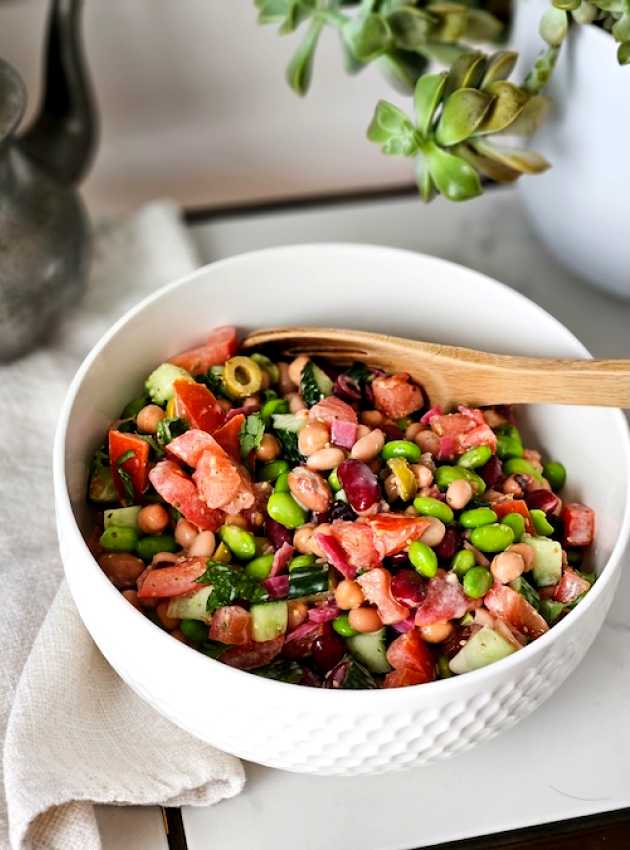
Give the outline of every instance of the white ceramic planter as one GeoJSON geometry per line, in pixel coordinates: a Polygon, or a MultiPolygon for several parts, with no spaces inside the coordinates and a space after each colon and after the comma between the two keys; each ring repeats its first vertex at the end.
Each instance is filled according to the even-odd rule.
{"type": "MultiPolygon", "coordinates": [[[[630,69],[617,66],[615,44],[609,34],[593,26],[572,27],[547,92],[553,99],[553,109],[546,122],[532,140],[531,147],[544,155],[552,164],[552,169],[543,175],[523,178],[519,185],[535,231],[559,261],[597,287],[630,299],[630,69]]],[[[517,0],[513,42],[521,54],[520,73],[530,66],[543,45],[537,26],[549,0],[517,0]]]]}

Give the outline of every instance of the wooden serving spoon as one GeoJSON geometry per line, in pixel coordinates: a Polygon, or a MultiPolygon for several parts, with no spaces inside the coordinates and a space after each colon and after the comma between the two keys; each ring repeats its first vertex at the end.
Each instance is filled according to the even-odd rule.
{"type": "Polygon", "coordinates": [[[257,331],[247,336],[242,348],[253,349],[272,344],[286,355],[295,356],[302,354],[321,357],[346,365],[356,361],[391,372],[406,372],[424,388],[432,405],[448,408],[457,403],[477,406],[516,403],[544,403],[603,406],[630,408],[630,359],[591,360],[587,359],[541,358],[492,354],[465,348],[417,341],[382,334],[331,328],[305,327],[287,327],[257,331]]]}

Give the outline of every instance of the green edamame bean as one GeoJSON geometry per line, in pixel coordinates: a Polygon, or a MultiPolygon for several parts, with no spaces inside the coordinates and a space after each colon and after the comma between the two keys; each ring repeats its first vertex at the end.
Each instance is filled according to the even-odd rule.
{"type": "Polygon", "coordinates": [[[134,551],[138,542],[138,534],[135,528],[111,526],[105,530],[100,538],[100,543],[107,551],[115,551],[130,552],[134,551]]]}
{"type": "Polygon", "coordinates": [[[476,566],[467,571],[463,579],[463,587],[465,594],[471,598],[475,599],[483,597],[488,591],[493,583],[493,578],[491,572],[484,567],[476,566]]]}
{"type": "Polygon", "coordinates": [[[436,575],[438,567],[438,561],[436,553],[426,544],[417,540],[411,543],[409,547],[408,554],[409,559],[419,574],[428,578],[432,578],[436,575]]]}
{"type": "Polygon", "coordinates": [[[530,509],[530,515],[537,534],[543,536],[547,536],[553,533],[554,529],[547,519],[545,512],[540,509],[530,509]]]}
{"type": "Polygon", "coordinates": [[[554,491],[560,490],[564,485],[566,481],[566,469],[562,463],[555,461],[550,461],[543,465],[543,475],[547,480],[554,491]]]}
{"type": "Polygon", "coordinates": [[[343,637],[352,637],[358,633],[350,626],[348,616],[347,614],[343,614],[332,620],[332,627],[337,633],[343,637]]]}
{"type": "Polygon", "coordinates": [[[521,539],[522,536],[525,531],[525,519],[520,513],[513,512],[502,517],[501,521],[502,523],[511,527],[514,533],[514,542],[518,543],[521,539]]]}
{"type": "Polygon", "coordinates": [[[261,416],[266,423],[274,414],[287,414],[289,411],[289,406],[286,400],[278,398],[268,399],[263,406],[261,410],[261,416]]]}
{"type": "Polygon", "coordinates": [[[437,468],[435,475],[435,482],[440,490],[446,490],[451,482],[456,480],[463,479],[469,482],[478,496],[485,492],[486,486],[482,478],[476,473],[469,469],[459,466],[451,466],[445,465],[437,468]]]}
{"type": "Polygon", "coordinates": [[[467,549],[460,549],[454,556],[451,562],[451,566],[453,570],[460,578],[470,569],[475,566],[476,562],[474,553],[467,549]]]}
{"type": "Polygon", "coordinates": [[[497,430],[497,454],[502,460],[506,460],[510,458],[518,458],[522,457],[524,451],[521,437],[519,430],[512,424],[507,426],[503,426],[497,430]]]}
{"type": "Polygon", "coordinates": [[[439,656],[437,664],[438,675],[440,679],[450,678],[454,675],[451,671],[449,665],[449,659],[445,656],[439,656]]]}
{"type": "Polygon", "coordinates": [[[179,627],[184,636],[195,642],[200,642],[206,640],[208,636],[208,626],[199,620],[189,619],[182,619],[179,627]]]}
{"type": "Polygon", "coordinates": [[[290,467],[287,461],[279,459],[269,462],[263,465],[258,471],[258,481],[273,481],[277,479],[279,475],[289,472],[290,467]]]}
{"type": "Polygon", "coordinates": [[[504,465],[503,470],[506,475],[519,474],[525,474],[530,476],[542,484],[542,477],[539,471],[526,459],[518,457],[514,457],[505,462],[504,465]]]}
{"type": "Polygon", "coordinates": [[[502,523],[494,523],[481,526],[472,530],[470,538],[472,544],[481,551],[487,553],[493,553],[503,551],[514,542],[514,533],[511,527],[502,523]]]}
{"type": "Polygon", "coordinates": [[[418,462],[421,457],[421,451],[419,447],[416,443],[406,440],[393,440],[385,443],[381,453],[382,458],[386,461],[395,458],[403,458],[411,462],[418,462]]]}
{"type": "Polygon", "coordinates": [[[138,555],[144,560],[150,561],[157,554],[161,552],[175,552],[180,548],[172,535],[153,535],[143,537],[137,542],[136,549],[138,555]]]}
{"type": "Polygon", "coordinates": [[[259,556],[250,561],[245,567],[245,573],[250,576],[257,579],[262,580],[266,579],[269,575],[273,563],[274,555],[271,553],[267,553],[259,556]]]}
{"type": "Polygon", "coordinates": [[[267,512],[271,518],[285,527],[291,529],[297,528],[305,523],[306,519],[306,513],[302,507],[294,500],[290,493],[274,492],[270,497],[267,504],[267,512]]]}
{"type": "Polygon", "coordinates": [[[288,472],[282,472],[277,478],[275,482],[274,488],[274,492],[289,492],[290,490],[288,482],[288,472]]]}
{"type": "Polygon", "coordinates": [[[288,565],[288,571],[290,572],[312,566],[316,560],[315,556],[312,554],[303,554],[292,558],[288,565]]]}
{"type": "Polygon", "coordinates": [[[336,467],[330,473],[328,477],[328,482],[331,488],[335,493],[343,489],[339,480],[336,467]]]}
{"type": "Polygon", "coordinates": [[[463,511],[460,515],[458,520],[461,525],[467,528],[474,528],[496,522],[498,517],[496,513],[489,507],[481,507],[463,511]]]}
{"type": "Polygon", "coordinates": [[[219,532],[220,538],[234,555],[241,560],[249,560],[255,557],[256,553],[256,544],[254,535],[247,531],[236,525],[223,525],[219,532]]]}
{"type": "Polygon", "coordinates": [[[450,506],[438,499],[427,497],[418,496],[414,501],[413,505],[417,512],[422,515],[435,517],[446,523],[453,521],[454,517],[453,511],[450,506]]]}
{"type": "Polygon", "coordinates": [[[470,449],[458,458],[457,465],[469,469],[474,469],[483,466],[489,461],[492,456],[492,451],[488,445],[481,445],[470,449]]]}

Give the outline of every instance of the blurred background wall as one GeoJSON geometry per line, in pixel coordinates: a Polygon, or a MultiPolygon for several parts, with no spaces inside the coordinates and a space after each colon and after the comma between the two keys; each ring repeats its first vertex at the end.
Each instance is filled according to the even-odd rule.
{"type": "MultiPolygon", "coordinates": [[[[372,67],[353,79],[343,72],[336,33],[325,33],[318,50],[313,85],[305,100],[294,95],[284,81],[284,67],[301,36],[280,37],[272,26],[259,27],[253,0],[85,0],[84,25],[85,47],[101,115],[101,140],[97,160],[83,191],[92,209],[99,212],[127,209],[156,196],[170,196],[188,206],[398,183],[413,180],[412,163],[385,157],[364,136],[378,97],[396,98],[388,85],[372,67]]],[[[28,85],[30,115],[38,97],[47,2],[43,0],[0,0],[0,55],[16,66],[28,85]]]]}

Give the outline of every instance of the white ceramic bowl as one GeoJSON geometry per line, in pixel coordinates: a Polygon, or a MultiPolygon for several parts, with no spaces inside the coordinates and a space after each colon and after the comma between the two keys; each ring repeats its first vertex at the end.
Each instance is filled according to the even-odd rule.
{"type": "Polygon", "coordinates": [[[144,377],[168,355],[201,342],[209,327],[232,322],[244,330],[273,325],[310,323],[390,332],[417,338],[523,354],[587,356],[585,349],[561,324],[525,298],[482,275],[435,258],[379,247],[352,245],[308,245],[255,252],[213,264],[156,293],[122,318],[90,353],[75,378],[60,417],[54,452],[55,495],[60,546],[68,581],[83,621],[105,656],[126,682],[159,712],[200,739],[255,762],[294,771],[321,774],[376,773],[422,764],[463,751],[514,725],[549,697],[581,660],[602,624],[617,586],[630,525],[628,479],[630,453],[626,423],[621,412],[596,408],[532,407],[523,413],[526,431],[547,454],[562,460],[568,468],[568,494],[590,503],[598,513],[598,535],[592,558],[600,577],[586,599],[559,624],[534,643],[496,664],[463,676],[419,686],[375,692],[316,690],[263,679],[213,661],[170,637],[130,606],[104,576],[86,547],[81,531],[89,528],[85,502],[87,462],[109,424],[127,400],[137,395],[144,377]]]}

